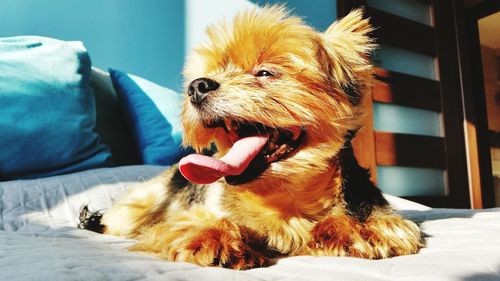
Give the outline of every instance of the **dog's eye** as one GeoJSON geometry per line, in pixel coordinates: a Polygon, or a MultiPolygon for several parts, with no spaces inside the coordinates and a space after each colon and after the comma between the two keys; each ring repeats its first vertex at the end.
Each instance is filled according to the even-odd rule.
{"type": "Polygon", "coordinates": [[[270,71],[264,70],[260,70],[260,72],[259,70],[255,76],[258,77],[267,77],[274,76],[270,71]]]}

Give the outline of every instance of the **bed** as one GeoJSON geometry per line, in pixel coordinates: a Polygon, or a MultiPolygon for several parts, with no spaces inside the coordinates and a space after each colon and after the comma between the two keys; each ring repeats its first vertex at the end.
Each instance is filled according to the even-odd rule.
{"type": "Polygon", "coordinates": [[[133,165],[120,167],[96,169],[41,179],[0,182],[0,269],[2,280],[217,280],[464,280],[500,280],[500,209],[490,209],[477,211],[454,209],[433,209],[397,197],[387,196],[392,205],[404,216],[419,222],[427,236],[427,246],[416,255],[379,260],[368,260],[352,258],[302,256],[279,259],[274,266],[243,271],[236,271],[220,268],[200,267],[189,263],[169,262],[145,254],[126,251],[135,241],[77,229],[79,208],[87,203],[93,210],[105,210],[130,187],[160,173],[165,167],[146,165],[133,165]]]}
{"type": "Polygon", "coordinates": [[[23,129],[17,138],[10,134],[0,134],[0,241],[0,280],[131,280],[449,280],[500,280],[500,209],[479,210],[433,209],[410,201],[386,195],[394,208],[404,216],[420,223],[427,236],[427,245],[419,254],[382,260],[367,260],[351,258],[302,256],[279,259],[271,267],[240,271],[196,266],[188,263],[170,262],[151,256],[126,250],[135,242],[128,239],[98,234],[77,228],[80,208],[88,204],[91,210],[106,210],[131,187],[159,174],[172,161],[190,151],[177,151],[180,140],[176,116],[172,110],[159,113],[166,122],[156,122],[159,115],[151,115],[151,99],[154,104],[165,103],[161,108],[178,108],[175,103],[178,95],[142,79],[115,71],[109,72],[91,68],[90,59],[82,43],[72,44],[52,39],[33,37],[0,39],[0,103],[2,107],[0,131],[23,129]],[[139,150],[135,145],[142,139],[148,140],[155,137],[154,132],[171,133],[166,142],[153,142],[168,147],[151,147],[151,143],[143,143],[139,150]],[[63,164],[59,153],[82,150],[91,156],[67,155],[63,164]],[[60,110],[61,122],[38,117],[60,110]],[[70,135],[78,139],[88,138],[86,145],[74,147],[74,138],[64,139],[70,135]],[[20,103],[19,97],[27,93],[25,104],[20,103]],[[34,124],[44,129],[31,132],[34,124]],[[129,130],[133,126],[151,130],[129,130]],[[73,120],[84,120],[80,123],[68,125],[73,120]],[[170,154],[169,159],[156,157],[170,154]],[[63,152],[54,153],[51,149],[59,149],[63,152]],[[53,103],[56,93],[59,103],[53,103]],[[19,123],[29,117],[29,123],[19,123]],[[35,140],[29,145],[23,140],[35,140]],[[136,116],[123,116],[134,112],[136,116]],[[114,163],[107,161],[110,155],[114,163]],[[101,168],[111,164],[115,167],[101,168]]]}

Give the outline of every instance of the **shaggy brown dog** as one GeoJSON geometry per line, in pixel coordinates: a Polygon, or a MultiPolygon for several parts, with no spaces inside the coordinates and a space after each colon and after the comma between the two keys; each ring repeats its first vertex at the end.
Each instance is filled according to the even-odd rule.
{"type": "Polygon", "coordinates": [[[367,59],[374,45],[368,35],[371,30],[368,20],[362,18],[362,12],[357,9],[319,34],[299,18],[289,15],[280,5],[247,11],[237,15],[231,25],[221,24],[208,28],[209,43],[194,50],[185,67],[186,99],[183,105],[182,118],[185,132],[184,143],[200,152],[215,143],[218,153],[214,156],[190,155],[160,176],[138,186],[103,215],[101,223],[105,233],[139,239],[133,250],[148,252],[172,261],[186,261],[198,264],[243,269],[266,265],[272,255],[322,255],[359,257],[373,259],[417,253],[422,244],[419,228],[413,223],[393,213],[381,193],[369,180],[368,172],[359,166],[353,155],[350,141],[362,122],[360,104],[370,79],[372,67],[367,59]]]}

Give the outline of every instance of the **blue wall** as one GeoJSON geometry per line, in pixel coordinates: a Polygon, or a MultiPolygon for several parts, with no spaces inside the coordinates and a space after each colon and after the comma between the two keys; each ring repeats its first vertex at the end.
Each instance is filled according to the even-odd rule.
{"type": "Polygon", "coordinates": [[[286,1],[228,0],[69,0],[0,0],[0,37],[24,35],[41,35],[67,40],[83,41],[88,50],[94,65],[103,69],[111,67],[141,76],[147,79],[179,91],[181,87],[182,77],[181,71],[186,53],[195,45],[204,40],[204,30],[207,25],[222,18],[231,17],[239,10],[265,3],[284,3],[292,9],[294,14],[302,16],[317,28],[323,31],[336,17],[336,0],[290,0],[286,1]]]}
{"type": "Polygon", "coordinates": [[[23,35],[39,35],[53,37],[65,40],[74,40],[83,41],[95,66],[105,69],[109,67],[115,68],[136,74],[161,84],[176,89],[180,89],[181,74],[180,70],[182,66],[185,52],[184,39],[184,0],[150,0],[144,1],[126,0],[0,0],[0,37],[23,35]]]}

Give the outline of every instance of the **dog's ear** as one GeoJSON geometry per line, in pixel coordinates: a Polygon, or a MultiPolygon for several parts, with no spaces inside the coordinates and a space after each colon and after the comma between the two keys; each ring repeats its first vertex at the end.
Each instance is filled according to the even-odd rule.
{"type": "Polygon", "coordinates": [[[335,83],[339,86],[349,95],[355,95],[359,88],[366,84],[372,68],[369,59],[370,54],[376,46],[373,41],[373,39],[369,37],[369,33],[373,30],[368,19],[363,18],[363,9],[357,9],[352,11],[345,17],[333,23],[322,35],[322,51],[327,59],[322,61],[328,64],[325,69],[335,83]]]}

